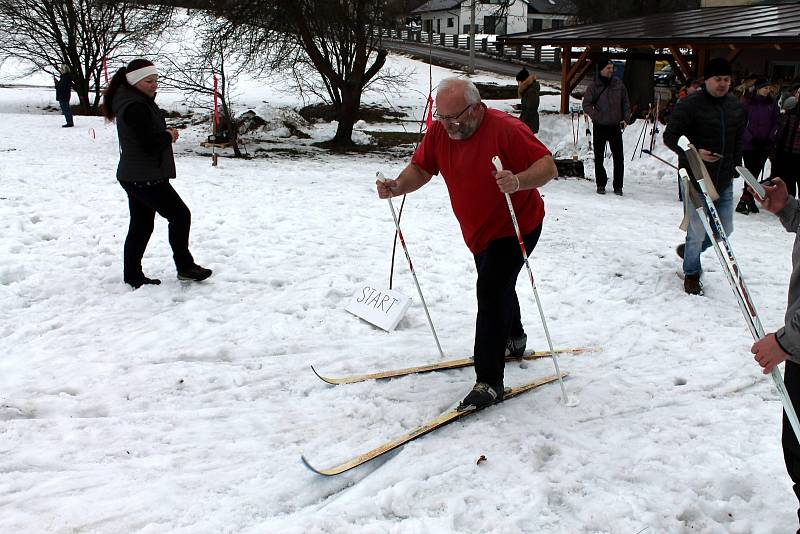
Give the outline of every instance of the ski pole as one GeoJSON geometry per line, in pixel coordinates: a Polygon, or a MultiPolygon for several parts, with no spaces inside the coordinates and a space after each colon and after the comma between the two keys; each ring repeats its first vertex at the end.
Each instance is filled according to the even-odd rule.
{"type": "MultiPolygon", "coordinates": [[[[578,399],[573,396],[568,396],[566,390],[560,370],[558,361],[547,325],[545,316],[537,288],[523,240],[512,202],[509,193],[504,193],[523,258],[529,276],[542,324],[546,337],[551,357],[552,358],[561,389],[565,405],[572,407],[578,405],[578,399]]],[[[504,170],[499,156],[493,156],[492,162],[498,172],[504,170]]]]}
{"type": "MultiPolygon", "coordinates": [[[[678,141],[679,146],[685,152],[694,171],[696,166],[700,177],[697,181],[701,189],[705,205],[710,217],[704,212],[702,204],[696,208],[708,236],[714,246],[729,283],[738,301],[741,310],[753,338],[757,341],[764,337],[765,333],[749,292],[740,271],[734,254],[715,206],[706,186],[705,181],[707,171],[696,149],[684,135],[678,141]],[[720,240],[724,246],[727,258],[720,247],[720,240]],[[713,221],[716,232],[716,238],[711,227],[713,221]]],[[[776,365],[770,374],[777,389],[785,412],[796,436],[800,436],[800,423],[785,386],[780,371],[776,365]]],[[[688,181],[688,175],[683,168],[681,177],[688,181]]],[[[689,188],[684,188],[689,195],[689,188]]]]}
{"type": "Polygon", "coordinates": [[[677,166],[670,162],[654,154],[653,154],[651,150],[643,149],[642,152],[649,155],[659,161],[671,167],[676,170],[679,170],[678,166],[677,166]]]}
{"type": "MultiPolygon", "coordinates": [[[[432,321],[413,266],[400,226],[391,198],[387,198],[396,228],[398,236],[405,254],[414,282],[422,304],[432,333],[439,351],[441,358],[445,357],[432,321]]],[[[386,179],[382,172],[377,172],[375,177],[380,181],[385,183],[386,179]]]]}

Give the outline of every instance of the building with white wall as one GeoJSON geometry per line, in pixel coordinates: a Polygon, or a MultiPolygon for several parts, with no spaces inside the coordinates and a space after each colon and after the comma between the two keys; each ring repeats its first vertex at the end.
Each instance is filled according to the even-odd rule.
{"type": "MultiPolygon", "coordinates": [[[[475,11],[476,33],[501,35],[557,29],[574,23],[576,10],[575,6],[570,0],[513,0],[507,5],[500,0],[475,0],[475,11]]],[[[453,0],[430,0],[410,13],[421,18],[422,31],[455,35],[470,32],[470,25],[472,0],[457,1],[453,0]]]]}

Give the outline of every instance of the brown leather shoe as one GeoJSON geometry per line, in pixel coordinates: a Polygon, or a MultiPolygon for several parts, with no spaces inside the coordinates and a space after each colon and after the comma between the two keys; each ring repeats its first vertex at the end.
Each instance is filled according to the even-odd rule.
{"type": "Polygon", "coordinates": [[[685,244],[682,243],[677,246],[675,250],[677,255],[683,260],[684,256],[685,244]]]}
{"type": "Polygon", "coordinates": [[[686,293],[693,295],[703,295],[703,289],[702,284],[700,281],[700,275],[686,275],[684,279],[684,288],[686,293]]]}

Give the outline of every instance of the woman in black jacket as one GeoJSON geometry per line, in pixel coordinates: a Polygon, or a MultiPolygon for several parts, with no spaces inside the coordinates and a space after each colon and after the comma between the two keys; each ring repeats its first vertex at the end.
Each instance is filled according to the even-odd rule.
{"type": "Polygon", "coordinates": [[[120,148],[120,159],[117,171],[117,178],[129,197],[130,223],[124,247],[124,281],[135,289],[147,284],[158,285],[160,280],[146,277],[143,273],[141,263],[148,242],[153,230],[156,212],[168,220],[169,241],[179,279],[200,281],[210,277],[212,271],[195,264],[188,247],[191,217],[190,211],[168,181],[176,176],[172,146],[179,136],[177,129],[168,128],[161,112],[154,100],[158,86],[158,73],[152,62],[144,59],[136,59],[115,74],[104,92],[103,113],[108,121],[116,121],[120,148]]]}

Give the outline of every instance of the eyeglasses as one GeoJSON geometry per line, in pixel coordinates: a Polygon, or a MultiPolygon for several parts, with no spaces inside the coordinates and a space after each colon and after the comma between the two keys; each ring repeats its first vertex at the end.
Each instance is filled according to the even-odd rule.
{"type": "Polygon", "coordinates": [[[436,120],[444,122],[454,122],[474,104],[468,104],[462,111],[455,115],[449,116],[444,116],[438,113],[438,109],[434,111],[433,116],[436,120]]]}

